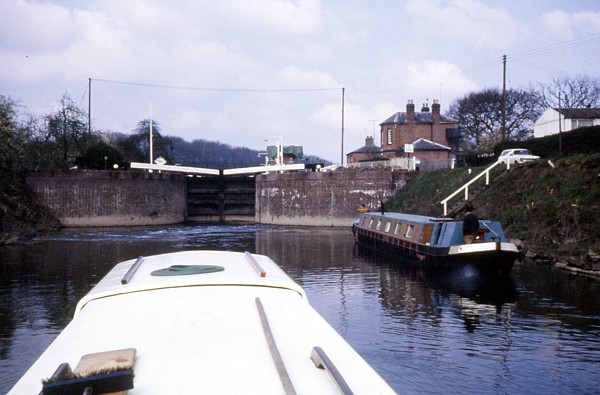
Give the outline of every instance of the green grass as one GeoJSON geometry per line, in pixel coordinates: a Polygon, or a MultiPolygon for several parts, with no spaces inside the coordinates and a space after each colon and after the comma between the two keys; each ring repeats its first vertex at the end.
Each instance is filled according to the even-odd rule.
{"type": "MultiPolygon", "coordinates": [[[[579,255],[591,249],[600,253],[600,154],[570,156],[553,162],[557,166],[553,169],[545,160],[512,167],[508,173],[492,181],[473,201],[479,216],[500,221],[508,237],[521,239],[534,249],[562,255],[579,255]]],[[[392,211],[406,212],[425,215],[442,215],[443,207],[439,202],[486,168],[473,168],[471,176],[465,168],[452,170],[439,170],[416,175],[386,205],[392,211]]],[[[462,192],[452,202],[465,198],[462,192]]]]}

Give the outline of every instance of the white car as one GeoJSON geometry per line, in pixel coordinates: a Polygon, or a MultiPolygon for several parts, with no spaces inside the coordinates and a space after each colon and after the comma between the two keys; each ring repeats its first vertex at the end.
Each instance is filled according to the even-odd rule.
{"type": "Polygon", "coordinates": [[[526,149],[509,149],[503,151],[500,155],[498,161],[502,162],[503,164],[510,165],[517,163],[521,164],[525,162],[532,161],[540,159],[539,156],[532,155],[530,151],[526,149]]]}

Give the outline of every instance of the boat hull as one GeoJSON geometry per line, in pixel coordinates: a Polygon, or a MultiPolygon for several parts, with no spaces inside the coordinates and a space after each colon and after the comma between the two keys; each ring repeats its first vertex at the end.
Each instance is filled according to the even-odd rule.
{"type": "Polygon", "coordinates": [[[62,362],[74,367],[85,356],[114,350],[135,349],[133,388],[127,394],[275,394],[286,393],[309,394],[338,394],[343,385],[356,393],[395,394],[393,390],[372,368],[309,304],[302,288],[291,279],[269,257],[231,252],[190,251],[141,258],[118,264],[77,304],[74,318],[8,394],[40,394],[42,379],[49,378],[62,362]],[[333,368],[323,369],[323,358],[333,363],[333,368]]]}
{"type": "Polygon", "coordinates": [[[422,244],[411,240],[406,240],[379,232],[361,228],[354,224],[353,231],[357,244],[372,251],[385,254],[419,263],[423,269],[439,272],[444,271],[453,271],[468,266],[474,268],[479,273],[485,275],[496,275],[503,276],[509,274],[515,261],[519,256],[519,252],[513,244],[502,242],[486,242],[439,247],[422,244]]]}

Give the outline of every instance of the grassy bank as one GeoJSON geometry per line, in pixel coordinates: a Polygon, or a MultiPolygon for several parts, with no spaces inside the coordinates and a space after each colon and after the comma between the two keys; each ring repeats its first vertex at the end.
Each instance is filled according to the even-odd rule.
{"type": "MultiPolygon", "coordinates": [[[[583,255],[590,250],[600,253],[600,227],[598,223],[600,216],[600,154],[581,154],[553,161],[554,167],[544,160],[512,167],[509,172],[505,172],[495,179],[472,200],[480,217],[498,220],[502,223],[507,237],[522,240],[528,249],[562,257],[583,255]]],[[[451,170],[441,170],[414,175],[405,188],[397,193],[386,205],[392,211],[441,216],[443,212],[442,200],[485,168],[472,168],[471,175],[466,168],[451,170]]],[[[461,192],[456,200],[465,197],[461,192]]]]}

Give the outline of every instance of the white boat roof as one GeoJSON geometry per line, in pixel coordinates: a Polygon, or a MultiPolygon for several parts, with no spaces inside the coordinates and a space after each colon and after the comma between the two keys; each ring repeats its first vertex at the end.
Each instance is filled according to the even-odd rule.
{"type": "Polygon", "coordinates": [[[230,252],[192,251],[145,257],[127,284],[122,284],[123,278],[137,260],[132,260],[118,264],[78,304],[74,318],[8,394],[38,394],[42,387],[40,380],[50,377],[60,364],[66,362],[74,367],[83,355],[135,347],[134,387],[127,394],[280,394],[284,393],[313,394],[341,393],[339,385],[326,370],[317,368],[311,359],[315,347],[320,347],[335,366],[348,388],[355,394],[394,394],[393,390],[308,303],[304,291],[295,283],[268,257],[230,252]],[[175,265],[214,265],[223,267],[223,271],[190,275],[158,277],[151,274],[156,270],[169,268],[175,265]],[[278,365],[272,351],[274,343],[283,362],[278,365]],[[289,380],[287,386],[282,378],[281,364],[289,380]]]}

